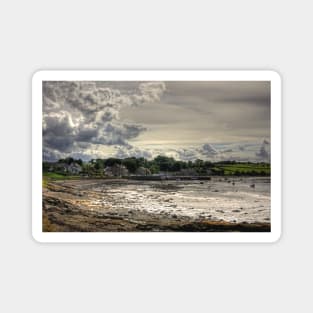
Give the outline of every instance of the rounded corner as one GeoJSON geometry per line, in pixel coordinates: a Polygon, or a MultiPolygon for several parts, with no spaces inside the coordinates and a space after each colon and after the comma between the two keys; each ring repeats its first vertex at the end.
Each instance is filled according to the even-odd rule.
{"type": "Polygon", "coordinates": [[[271,80],[277,81],[280,85],[282,81],[282,77],[280,73],[281,72],[279,72],[276,70],[269,70],[269,75],[270,73],[271,80]]]}
{"type": "Polygon", "coordinates": [[[40,235],[41,234],[33,231],[32,232],[31,236],[33,241],[37,243],[42,243],[44,242],[41,237],[40,235]]]}
{"type": "Polygon", "coordinates": [[[274,233],[270,242],[274,244],[279,242],[281,240],[282,236],[282,231],[280,230],[278,231],[275,233],[274,233]]]}
{"type": "Polygon", "coordinates": [[[33,72],[32,77],[32,81],[33,85],[36,81],[40,80],[38,81],[42,80],[42,77],[45,72],[44,70],[35,70],[37,71],[33,72]]]}

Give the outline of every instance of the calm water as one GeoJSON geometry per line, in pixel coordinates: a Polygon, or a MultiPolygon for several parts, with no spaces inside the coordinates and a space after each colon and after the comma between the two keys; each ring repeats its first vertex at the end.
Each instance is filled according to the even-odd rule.
{"type": "Polygon", "coordinates": [[[103,199],[100,205],[133,210],[142,210],[155,213],[169,215],[184,215],[197,218],[200,217],[215,220],[223,220],[236,222],[240,222],[244,221],[249,222],[270,222],[270,178],[257,178],[253,177],[245,178],[218,178],[214,177],[211,181],[165,181],[161,182],[155,181],[130,181],[129,183],[105,184],[95,187],[94,190],[103,193],[103,199]]]}

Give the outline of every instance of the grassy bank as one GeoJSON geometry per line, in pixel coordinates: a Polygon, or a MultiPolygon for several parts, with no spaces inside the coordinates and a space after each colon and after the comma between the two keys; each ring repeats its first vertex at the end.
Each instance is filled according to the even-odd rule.
{"type": "Polygon", "coordinates": [[[233,164],[215,164],[214,168],[213,169],[216,173],[220,172],[224,175],[237,176],[270,176],[271,172],[271,169],[270,164],[266,164],[258,163],[259,164],[251,163],[237,163],[233,164]]]}
{"type": "Polygon", "coordinates": [[[42,186],[45,188],[47,188],[48,184],[49,181],[62,180],[78,179],[82,178],[80,176],[66,175],[64,175],[59,173],[47,172],[43,172],[42,182],[42,186]]]}

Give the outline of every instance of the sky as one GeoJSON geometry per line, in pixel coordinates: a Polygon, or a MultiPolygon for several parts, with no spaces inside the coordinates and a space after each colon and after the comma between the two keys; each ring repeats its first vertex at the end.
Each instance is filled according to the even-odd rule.
{"type": "Polygon", "coordinates": [[[154,81],[150,82],[60,81],[45,81],[43,85],[43,160],[52,161],[67,157],[81,158],[86,161],[95,158],[117,157],[122,158],[134,156],[151,159],[159,155],[167,155],[183,161],[200,159],[214,161],[229,160],[259,162],[270,162],[270,82],[264,81],[154,81]]]}

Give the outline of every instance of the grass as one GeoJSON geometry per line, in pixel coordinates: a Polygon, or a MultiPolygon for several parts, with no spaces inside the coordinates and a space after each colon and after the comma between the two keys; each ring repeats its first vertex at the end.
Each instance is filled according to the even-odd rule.
{"type": "Polygon", "coordinates": [[[270,164],[258,164],[244,163],[238,164],[221,164],[215,165],[214,169],[217,171],[222,170],[224,171],[224,175],[251,175],[255,174],[256,175],[261,175],[268,176],[272,173],[271,172],[270,164]]]}
{"type": "Polygon", "coordinates": [[[81,176],[75,175],[66,175],[58,173],[48,172],[43,172],[43,179],[52,180],[65,180],[78,178],[81,176]]]}
{"type": "Polygon", "coordinates": [[[47,189],[49,181],[60,180],[67,180],[80,178],[80,176],[75,176],[65,175],[57,173],[47,172],[43,172],[42,183],[42,187],[47,189]]]}

